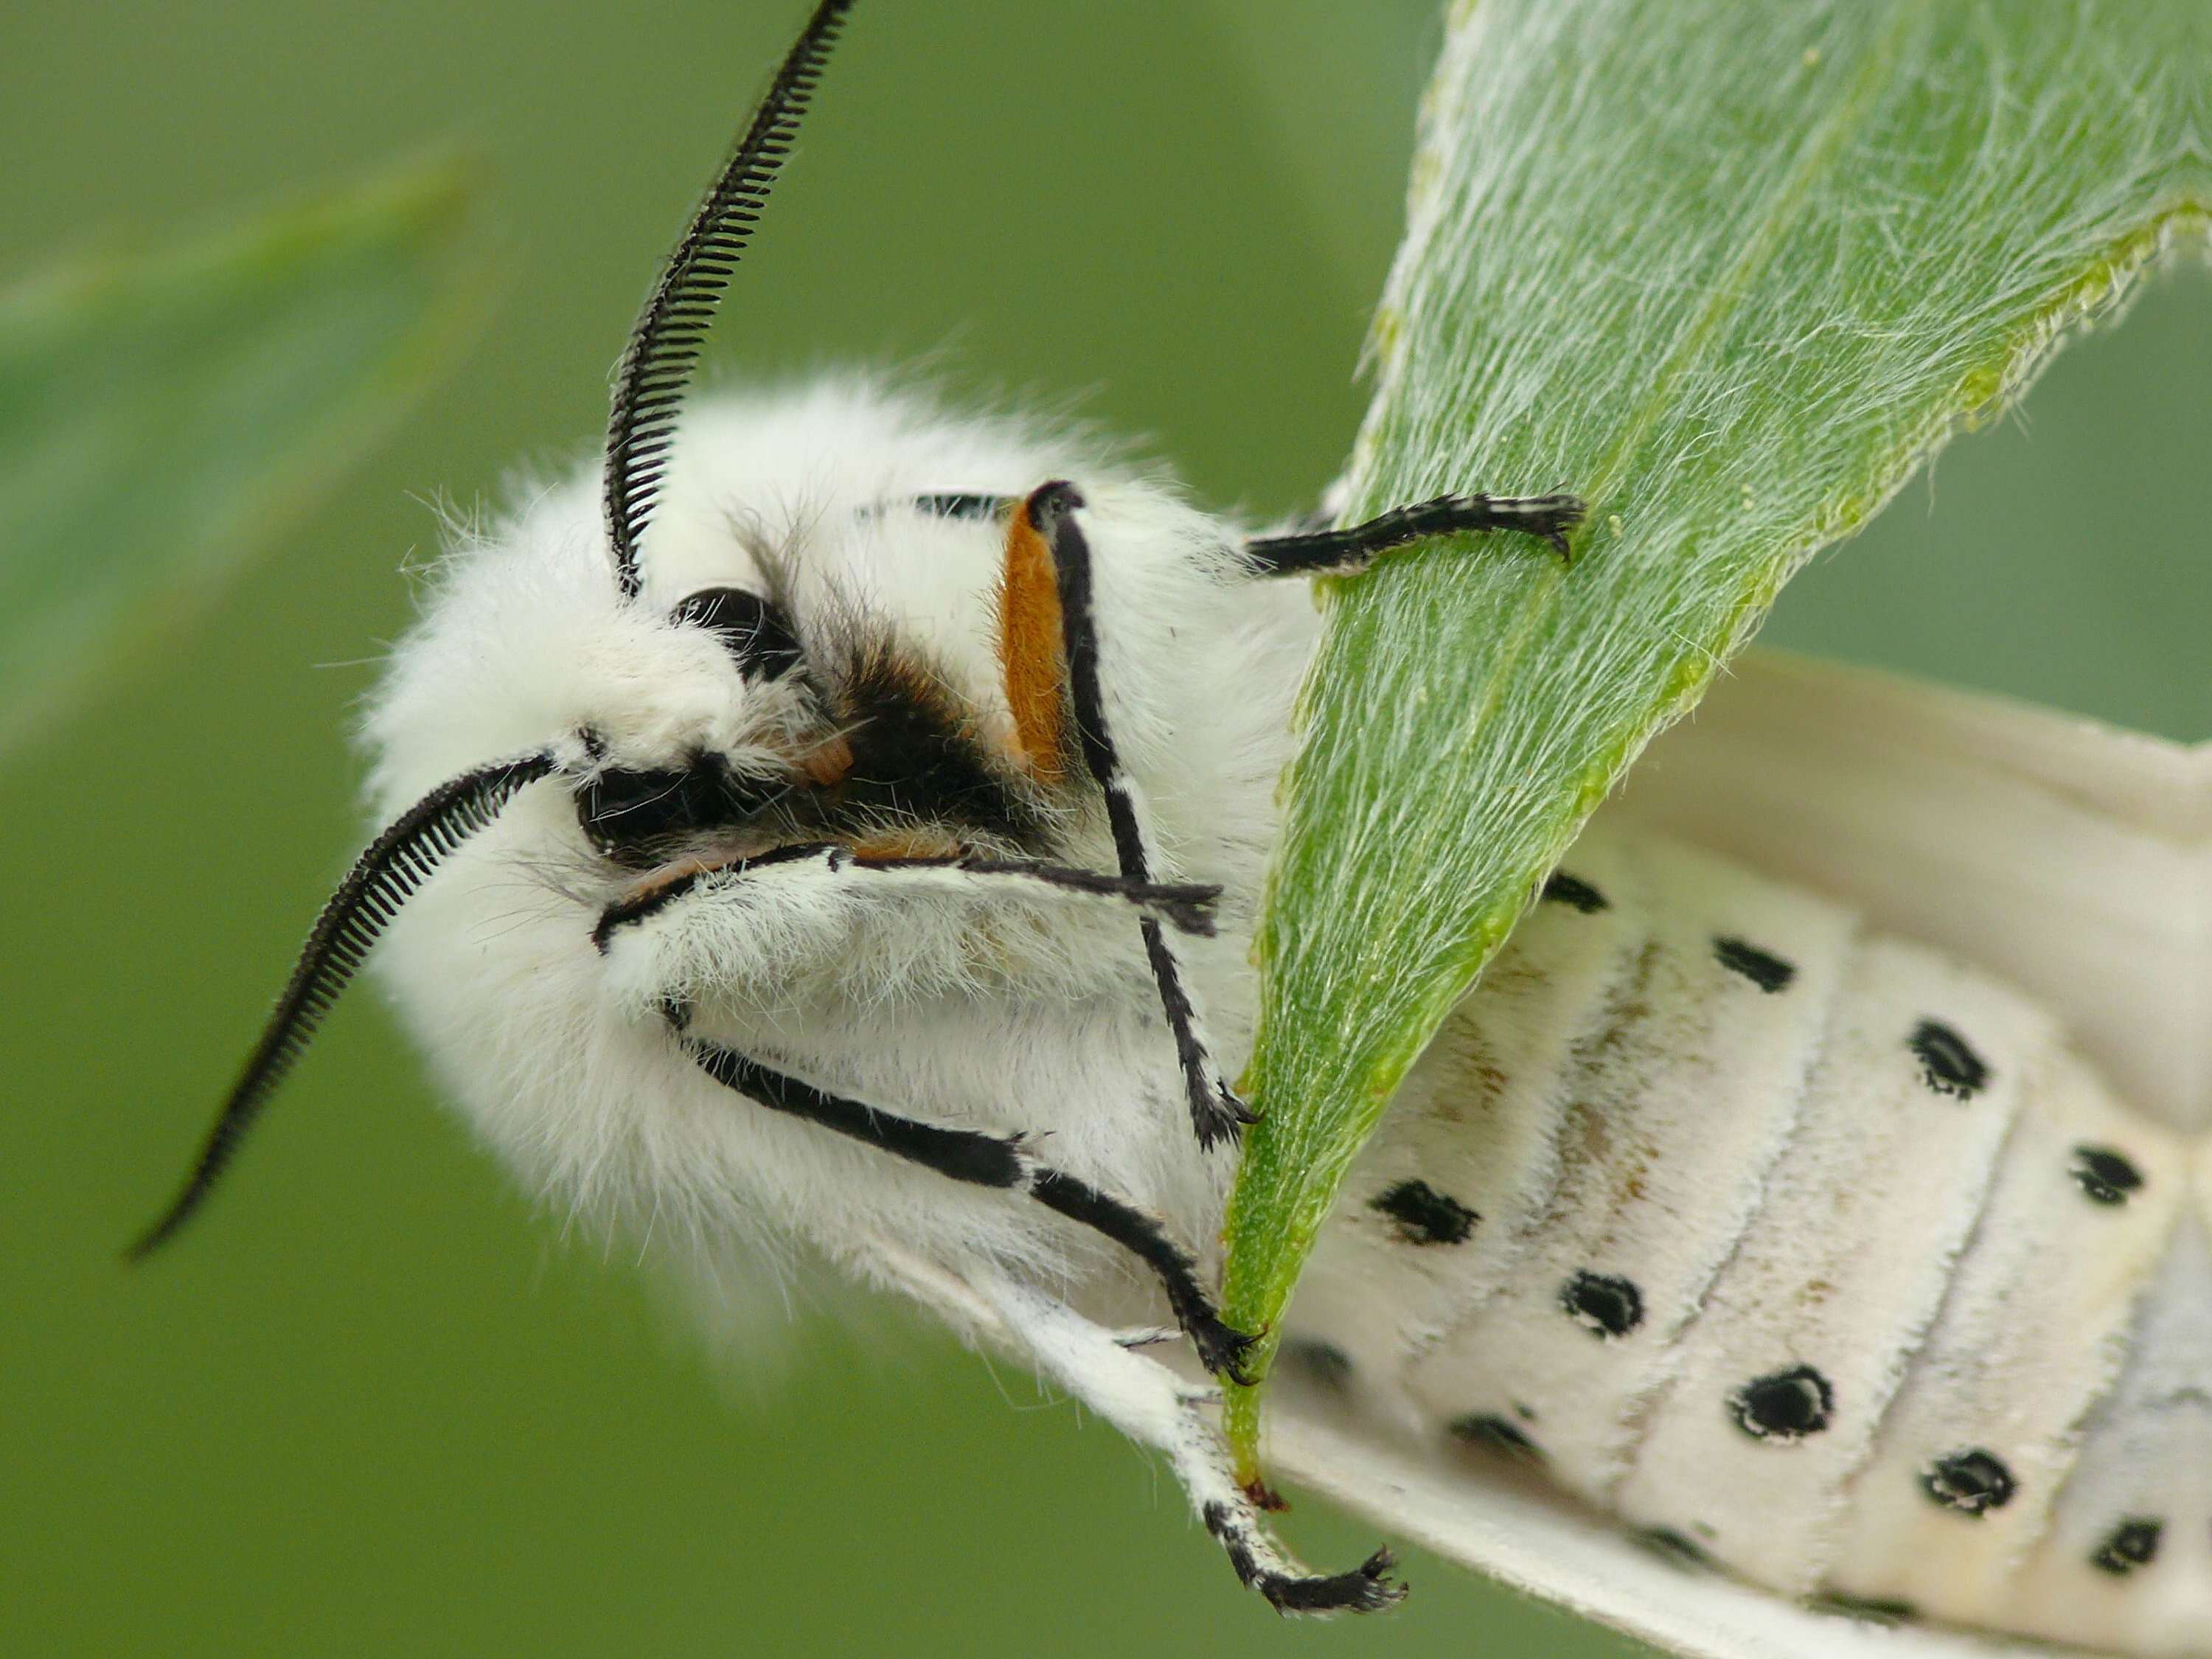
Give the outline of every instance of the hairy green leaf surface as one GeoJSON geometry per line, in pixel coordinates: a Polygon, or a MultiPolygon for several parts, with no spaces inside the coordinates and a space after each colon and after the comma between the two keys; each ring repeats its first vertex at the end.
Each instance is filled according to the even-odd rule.
{"type": "MultiPolygon", "coordinates": [[[[1581,823],[1656,730],[1689,709],[1803,559],[1863,524],[1958,425],[1998,410],[2025,386],[2063,331],[2106,308],[2166,245],[2202,234],[2211,201],[2203,107],[2212,57],[2194,0],[2027,5],[1884,0],[1749,8],[1725,0],[1492,0],[1456,8],[1425,111],[1407,234],[1373,331],[1378,390],[1352,461],[1348,520],[1450,489],[1577,490],[1593,509],[1567,570],[1531,544],[1438,544],[1333,587],[1327,640],[1304,697],[1304,744],[1289,781],[1287,830],[1262,931],[1263,1024],[1248,1083],[1261,1109],[1230,1211],[1227,1312],[1237,1325],[1273,1332],[1346,1168],[1412,1061],[1500,943],[1581,823]]],[[[1257,1395],[1231,1401],[1240,1455],[1256,1469],[1257,1395]]]]}
{"type": "Polygon", "coordinates": [[[415,168],[263,218],[220,238],[179,249],[113,251],[79,258],[0,297],[0,756],[67,707],[72,695],[176,621],[304,506],[447,360],[483,293],[459,180],[451,167],[415,168]]]}

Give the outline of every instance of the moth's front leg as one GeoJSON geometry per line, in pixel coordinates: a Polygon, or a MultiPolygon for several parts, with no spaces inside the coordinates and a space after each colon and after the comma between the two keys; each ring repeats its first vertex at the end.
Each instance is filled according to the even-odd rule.
{"type": "MultiPolygon", "coordinates": [[[[1072,754],[1103,797],[1121,877],[1147,884],[1162,862],[1143,793],[1115,738],[1135,690],[1111,660],[1113,629],[1124,619],[1103,617],[1095,601],[1091,547],[1078,518],[1086,501],[1073,483],[1048,481],[1006,509],[1006,561],[998,601],[1002,667],[1020,748],[1041,781],[1060,781],[1072,754]]],[[[1146,916],[1139,924],[1143,945],[1183,1078],[1193,1132],[1202,1151],[1234,1144],[1254,1117],[1215,1061],[1201,1007],[1180,953],[1158,919],[1146,916]]]]}
{"type": "Polygon", "coordinates": [[[1218,886],[1203,884],[1159,884],[1033,860],[1004,858],[966,846],[929,853],[826,842],[785,845],[750,856],[685,861],[642,879],[602,910],[592,938],[603,954],[620,931],[639,926],[686,900],[705,902],[763,881],[857,903],[897,902],[902,899],[931,895],[987,904],[998,898],[1121,908],[1198,937],[1212,936],[1218,886]]]}

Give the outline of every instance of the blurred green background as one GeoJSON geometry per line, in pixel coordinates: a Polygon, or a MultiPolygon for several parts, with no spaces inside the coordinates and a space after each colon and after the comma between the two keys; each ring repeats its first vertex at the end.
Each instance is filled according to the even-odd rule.
{"type": "MultiPolygon", "coordinates": [[[[800,11],[793,3],[378,7],[42,3],[11,12],[0,99],[0,276],[88,238],[176,234],[442,144],[482,155],[507,278],[493,325],[389,443],[225,597],[10,766],[0,829],[10,955],[0,1377],[0,1652],[13,1655],[1252,1654],[1623,1654],[1634,1650],[1413,1553],[1413,1600],[1389,1621],[1294,1626],[1241,1595],[1164,1476],[1108,1430],[885,1308],[856,1334],[815,1316],[770,1322],[736,1363],[710,1362],[621,1256],[561,1237],[441,1114],[371,997],[339,1016],[213,1212],[173,1255],[126,1274],[116,1253],[168,1194],[314,910],[362,835],[344,731],[376,654],[408,614],[399,562],[435,545],[433,502],[495,500],[512,468],[578,454],[603,422],[605,377],[646,281],[800,11]]],[[[1088,416],[1152,440],[1208,501],[1266,514],[1305,504],[1340,464],[1364,403],[1351,369],[1395,237],[1414,100],[1439,31],[1426,0],[1139,0],[1060,10],[967,0],[863,11],[734,301],[717,360],[732,375],[921,356],[954,389],[1079,395],[1088,416]]],[[[2066,354],[2019,417],[1956,448],[1858,542],[1827,556],[1790,590],[1766,638],[2019,692],[2186,738],[2212,736],[2203,444],[2212,330],[2204,282],[2189,270],[2156,281],[2127,322],[2066,354]]],[[[1291,1535],[1332,1564],[1367,1548],[1370,1529],[1302,1504],[1291,1535]]]]}

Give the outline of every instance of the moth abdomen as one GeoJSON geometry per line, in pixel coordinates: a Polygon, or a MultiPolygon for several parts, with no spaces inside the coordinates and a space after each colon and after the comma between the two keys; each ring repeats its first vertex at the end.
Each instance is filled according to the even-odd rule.
{"type": "Polygon", "coordinates": [[[1356,1197],[1443,1182],[1491,1218],[1455,1252],[1422,1247],[1348,1210],[1332,1224],[1292,1318],[1299,1334],[1338,1344],[1361,1389],[1387,1397],[1474,1479],[1491,1478],[1445,1445],[1509,1446],[1639,1537],[1694,1540],[1698,1559],[1790,1595],[2150,1653],[2212,1648],[2212,1269],[2194,1148],[2116,1097],[2046,1013],[1989,976],[1863,926],[1841,906],[1665,842],[1584,838],[1570,866],[1604,904],[1540,904],[1416,1071],[1347,1188],[1356,1197]]]}

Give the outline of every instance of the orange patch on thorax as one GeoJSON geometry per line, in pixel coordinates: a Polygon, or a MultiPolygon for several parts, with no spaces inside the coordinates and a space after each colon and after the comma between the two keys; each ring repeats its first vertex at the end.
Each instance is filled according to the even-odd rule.
{"type": "Polygon", "coordinates": [[[1049,548],[1030,520],[1025,504],[1016,508],[1008,521],[1005,562],[996,597],[997,643],[1019,759],[1034,777],[1049,785],[1065,776],[1066,676],[1056,572],[1049,548]]]}
{"type": "Polygon", "coordinates": [[[712,873],[728,866],[728,860],[690,856],[662,865],[638,878],[623,893],[620,903],[631,906],[650,898],[665,890],[691,878],[712,873]]]}
{"type": "Polygon", "coordinates": [[[851,842],[853,854],[860,863],[895,862],[902,860],[947,858],[958,855],[963,849],[960,842],[948,831],[925,829],[908,831],[884,831],[851,842]]]}

